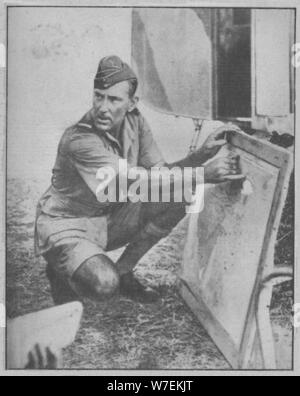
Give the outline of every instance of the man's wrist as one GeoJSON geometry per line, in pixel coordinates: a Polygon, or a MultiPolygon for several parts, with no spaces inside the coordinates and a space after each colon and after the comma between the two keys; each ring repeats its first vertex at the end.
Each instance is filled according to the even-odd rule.
{"type": "Polygon", "coordinates": [[[204,171],[203,175],[204,179],[204,184],[215,184],[215,181],[209,171],[206,167],[204,167],[204,171]]]}
{"type": "Polygon", "coordinates": [[[204,165],[209,159],[209,157],[201,154],[199,152],[195,152],[195,153],[190,154],[180,161],[174,162],[176,163],[169,163],[164,165],[170,169],[176,167],[183,168],[188,168],[186,167],[192,168],[196,168],[203,167],[203,163],[204,165]]]}
{"type": "Polygon", "coordinates": [[[190,154],[188,158],[190,159],[192,167],[198,167],[202,166],[205,162],[207,162],[209,158],[203,153],[199,151],[190,154]]]}

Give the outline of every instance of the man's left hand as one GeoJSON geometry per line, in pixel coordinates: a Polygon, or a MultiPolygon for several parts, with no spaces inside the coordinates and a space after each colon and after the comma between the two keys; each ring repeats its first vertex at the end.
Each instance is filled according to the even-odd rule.
{"type": "Polygon", "coordinates": [[[204,143],[202,147],[192,154],[193,161],[199,166],[203,164],[212,158],[217,155],[221,148],[227,144],[226,134],[232,132],[241,132],[240,128],[232,124],[228,125],[225,125],[219,128],[214,132],[210,135],[204,143]]]}

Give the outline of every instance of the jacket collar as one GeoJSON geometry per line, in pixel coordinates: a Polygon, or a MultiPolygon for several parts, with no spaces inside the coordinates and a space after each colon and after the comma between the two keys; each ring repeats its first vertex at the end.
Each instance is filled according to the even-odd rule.
{"type": "MultiPolygon", "coordinates": [[[[107,138],[108,139],[119,147],[121,153],[122,151],[124,158],[127,158],[131,147],[134,142],[138,137],[137,129],[134,120],[134,114],[138,114],[138,109],[132,113],[128,113],[125,118],[124,122],[121,128],[122,129],[120,135],[122,142],[117,139],[108,132],[104,133],[107,138]],[[123,149],[122,147],[123,144],[123,149]]],[[[95,129],[93,119],[91,114],[92,110],[90,110],[79,122],[77,125],[88,129],[93,130],[98,134],[100,133],[95,129]]]]}

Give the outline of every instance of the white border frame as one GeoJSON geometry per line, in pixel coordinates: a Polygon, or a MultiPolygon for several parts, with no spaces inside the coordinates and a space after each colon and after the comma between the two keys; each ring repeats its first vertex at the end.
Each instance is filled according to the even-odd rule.
{"type": "MultiPolygon", "coordinates": [[[[300,42],[300,5],[298,0],[223,0],[215,1],[191,0],[187,1],[179,0],[140,0],[132,1],[128,0],[118,1],[112,0],[108,1],[98,0],[56,0],[6,1],[0,0],[0,25],[6,26],[6,6],[62,6],[125,7],[141,6],[172,7],[219,7],[270,8],[297,8],[297,31],[296,42],[300,42]]],[[[0,327],[0,376],[17,376],[26,374],[28,376],[44,376],[45,374],[53,376],[85,376],[89,375],[106,376],[112,375],[125,376],[181,376],[220,376],[224,375],[241,376],[294,376],[300,374],[300,328],[295,329],[294,356],[294,372],[276,371],[265,371],[261,372],[241,371],[136,371],[122,370],[118,371],[108,370],[104,371],[92,370],[65,370],[48,372],[42,371],[37,372],[23,371],[5,371],[5,334],[0,327]]],[[[0,143],[1,160],[0,164],[1,186],[1,201],[0,217],[1,221],[0,244],[0,304],[5,302],[5,235],[6,223],[5,219],[6,175],[6,154],[5,150],[6,144],[6,125],[1,122],[0,127],[1,138],[0,143]]],[[[300,241],[300,217],[299,208],[296,204],[295,221],[296,225],[295,234],[295,303],[300,302],[300,274],[298,261],[300,241]]],[[[300,155],[300,139],[296,138],[295,146],[296,153],[295,162],[296,202],[299,202],[300,190],[300,179],[298,175],[300,155]]],[[[0,68],[0,94],[6,98],[6,81],[5,70],[0,68]]],[[[296,98],[300,97],[300,84],[297,84],[299,80],[300,66],[296,71],[296,82],[296,98]]],[[[296,108],[296,130],[300,130],[300,113],[296,108]]],[[[6,33],[0,30],[0,43],[6,44],[6,33]]],[[[6,114],[6,106],[0,104],[0,114],[6,114]]]]}

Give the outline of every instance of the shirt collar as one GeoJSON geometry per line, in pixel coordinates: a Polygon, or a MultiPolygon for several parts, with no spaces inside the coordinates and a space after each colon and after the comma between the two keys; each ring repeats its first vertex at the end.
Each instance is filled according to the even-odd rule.
{"type": "MultiPolygon", "coordinates": [[[[122,138],[122,143],[117,139],[108,132],[105,132],[104,135],[112,142],[117,145],[121,152],[122,150],[122,144],[123,142],[123,153],[126,159],[129,150],[132,144],[137,137],[137,133],[135,124],[133,118],[134,118],[132,114],[128,113],[125,118],[124,122],[121,128],[120,137],[122,138]]],[[[78,125],[85,126],[95,130],[99,135],[99,133],[94,126],[93,119],[91,114],[92,110],[91,110],[79,121],[78,125]]]]}

